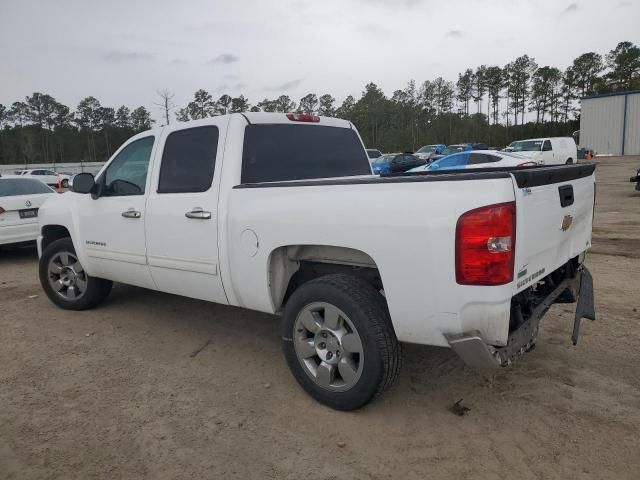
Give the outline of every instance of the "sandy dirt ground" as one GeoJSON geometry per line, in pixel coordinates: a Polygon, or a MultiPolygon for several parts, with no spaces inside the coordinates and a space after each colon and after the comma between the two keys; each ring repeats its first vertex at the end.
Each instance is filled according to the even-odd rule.
{"type": "Polygon", "coordinates": [[[595,279],[598,320],[584,323],[579,346],[571,346],[572,305],[555,305],[544,320],[536,349],[510,368],[488,373],[468,368],[448,349],[406,345],[404,370],[394,388],[359,412],[337,413],[314,402],[294,382],[280,352],[278,319],[272,316],[119,285],[104,305],[91,312],[65,312],[53,306],[39,289],[34,249],[4,250],[0,253],[0,479],[198,479],[209,478],[361,479],[376,478],[431,479],[640,479],[640,195],[627,180],[640,164],[639,157],[599,159],[594,248],[587,261],[595,279]],[[446,408],[459,399],[472,410],[464,417],[455,416],[446,408]]]}

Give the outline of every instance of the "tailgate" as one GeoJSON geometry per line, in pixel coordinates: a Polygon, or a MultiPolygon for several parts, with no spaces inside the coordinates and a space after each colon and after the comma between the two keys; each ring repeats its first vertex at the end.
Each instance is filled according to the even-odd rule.
{"type": "Polygon", "coordinates": [[[516,213],[515,280],[516,292],[521,291],[555,270],[590,247],[591,240],[595,187],[594,164],[545,167],[512,172],[515,183],[516,213]]]}

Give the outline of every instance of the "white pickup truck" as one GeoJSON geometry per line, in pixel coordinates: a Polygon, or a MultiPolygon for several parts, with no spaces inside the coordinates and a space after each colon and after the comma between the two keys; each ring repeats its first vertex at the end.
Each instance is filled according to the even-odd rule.
{"type": "Polygon", "coordinates": [[[47,200],[40,209],[39,270],[42,287],[52,302],[65,309],[80,310],[94,307],[108,296],[113,281],[200,299],[282,315],[282,348],[294,377],[311,396],[333,408],[347,410],[361,407],[392,383],[400,368],[400,341],[453,348],[470,366],[493,367],[508,365],[516,354],[533,348],[541,318],[554,301],[577,301],[574,343],[582,317],[594,318],[591,276],[581,263],[591,241],[594,194],[594,166],[587,165],[424,172],[373,177],[363,143],[353,125],[348,121],[302,114],[248,113],[221,116],[154,129],[134,136],[121,147],[95,177],[85,173],[72,178],[72,191],[47,200]]]}

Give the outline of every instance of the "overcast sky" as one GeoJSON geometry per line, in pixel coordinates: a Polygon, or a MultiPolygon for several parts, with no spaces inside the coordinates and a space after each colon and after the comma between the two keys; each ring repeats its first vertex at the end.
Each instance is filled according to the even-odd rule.
{"type": "Polygon", "coordinates": [[[534,57],[539,64],[564,68],[579,54],[590,51],[604,54],[622,40],[640,43],[640,0],[269,0],[125,0],[94,1],[90,0],[0,0],[0,103],[7,105],[36,91],[47,93],[74,109],[80,99],[92,94],[105,106],[146,106],[159,119],[156,91],[165,87],[176,94],[174,102],[183,107],[196,89],[205,88],[217,99],[222,93],[247,95],[252,104],[284,93],[297,100],[308,92],[333,94],[340,102],[348,93],[358,97],[366,82],[375,82],[389,95],[413,78],[418,82],[440,76],[455,81],[459,71],[482,64],[502,65],[525,53],[534,57]]]}

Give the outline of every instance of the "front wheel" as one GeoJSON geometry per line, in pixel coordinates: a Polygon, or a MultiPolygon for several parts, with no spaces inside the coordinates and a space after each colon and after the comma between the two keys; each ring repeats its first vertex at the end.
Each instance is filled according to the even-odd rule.
{"type": "Polygon", "coordinates": [[[378,291],[362,279],[350,275],[336,274],[322,277],[305,283],[292,294],[284,309],[282,347],[287,362],[296,380],[313,398],[330,407],[339,410],[353,410],[364,406],[375,396],[391,386],[399,371],[401,358],[400,347],[394,332],[385,299],[378,291]]]}
{"type": "Polygon", "coordinates": [[[39,276],[41,285],[49,299],[59,307],[69,310],[83,310],[93,308],[104,300],[110,292],[112,287],[111,281],[89,276],[85,271],[78,259],[71,238],[62,238],[51,243],[44,250],[39,262],[39,276]]]}

